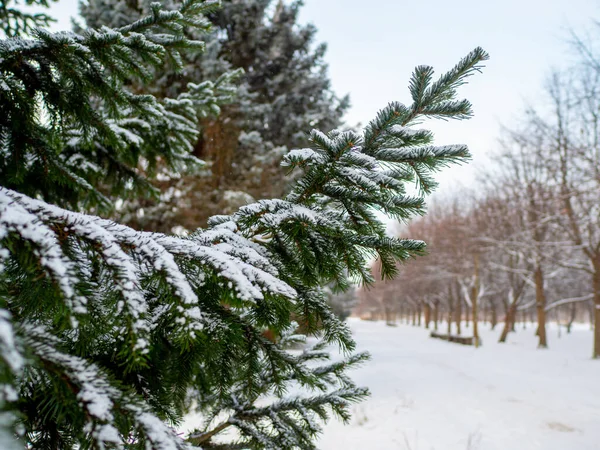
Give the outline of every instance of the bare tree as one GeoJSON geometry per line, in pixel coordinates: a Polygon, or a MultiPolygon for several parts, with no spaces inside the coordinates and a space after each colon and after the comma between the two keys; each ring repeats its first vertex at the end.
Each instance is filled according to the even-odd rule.
{"type": "MultiPolygon", "coordinates": [[[[600,109],[600,66],[594,66],[586,63],[567,73],[554,73],[548,86],[548,92],[553,108],[552,115],[547,119],[536,113],[533,121],[538,131],[546,139],[547,154],[546,165],[553,174],[560,206],[560,214],[556,214],[556,222],[564,233],[572,248],[578,249],[581,258],[562,262],[563,266],[588,273],[590,286],[589,292],[594,302],[594,316],[593,320],[595,324],[593,358],[600,358],[600,285],[600,109]]],[[[580,48],[585,63],[591,54],[585,48],[580,48]]],[[[586,296],[572,296],[572,301],[586,301],[586,296]]]]}

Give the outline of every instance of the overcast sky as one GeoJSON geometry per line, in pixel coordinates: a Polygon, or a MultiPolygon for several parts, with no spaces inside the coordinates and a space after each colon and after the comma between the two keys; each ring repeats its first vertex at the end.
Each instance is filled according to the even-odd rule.
{"type": "MultiPolygon", "coordinates": [[[[600,19],[600,2],[591,0],[306,0],[300,21],[314,23],[318,29],[318,40],[328,43],[327,61],[333,86],[338,94],[351,94],[352,107],[347,116],[348,123],[368,122],[382,106],[393,100],[409,102],[407,86],[412,69],[419,64],[432,65],[438,73],[453,66],[458,60],[476,46],[482,46],[491,56],[483,73],[472,77],[469,84],[461,89],[461,93],[474,104],[475,117],[469,121],[431,124],[439,144],[468,143],[474,156],[474,162],[465,167],[448,170],[441,175],[442,189],[463,184],[469,185],[475,177],[477,164],[485,160],[484,155],[495,148],[500,124],[510,125],[516,121],[526,102],[534,104],[541,98],[543,85],[551,68],[564,66],[569,60],[568,38],[570,30],[583,33],[592,29],[593,19],[600,19]]],[[[61,20],[57,28],[69,28],[69,16],[77,13],[77,0],[60,0],[51,12],[61,20]]]]}
{"type": "Polygon", "coordinates": [[[569,58],[568,38],[571,30],[581,33],[591,30],[594,19],[600,19],[600,3],[596,0],[411,0],[306,0],[301,20],[312,22],[318,27],[318,39],[328,43],[327,59],[334,88],[340,93],[350,92],[353,106],[348,116],[349,122],[367,121],[390,100],[409,101],[407,82],[414,66],[424,64],[433,66],[438,74],[452,66],[475,46],[481,46],[491,55],[483,73],[475,76],[460,92],[474,104],[475,117],[469,121],[432,125],[439,143],[468,143],[474,156],[474,162],[465,168],[448,170],[442,175],[443,187],[460,183],[469,184],[474,180],[476,164],[484,160],[483,155],[495,147],[500,124],[509,125],[517,120],[526,102],[533,104],[540,99],[544,83],[551,68],[564,66],[569,58]]]}

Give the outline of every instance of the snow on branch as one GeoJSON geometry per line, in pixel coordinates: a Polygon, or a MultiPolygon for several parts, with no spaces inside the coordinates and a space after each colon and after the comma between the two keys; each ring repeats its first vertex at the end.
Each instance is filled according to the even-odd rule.
{"type": "Polygon", "coordinates": [[[149,412],[149,408],[144,406],[141,401],[115,387],[102,369],[80,357],[59,350],[60,342],[55,336],[49,333],[40,325],[22,324],[25,345],[33,351],[35,357],[42,361],[50,371],[60,374],[59,379],[68,386],[67,390],[72,390],[80,406],[85,412],[87,423],[86,428],[99,449],[109,447],[123,448],[123,443],[130,437],[120,432],[115,416],[123,411],[132,417],[135,424],[142,429],[144,438],[153,449],[162,450],[178,450],[191,449],[192,447],[176,434],[174,430],[165,425],[164,421],[149,412]]]}
{"type": "MultiPolygon", "coordinates": [[[[179,302],[178,310],[181,315],[183,332],[191,335],[203,328],[205,320],[201,314],[198,297],[186,274],[181,271],[176,258],[182,257],[199,264],[206,270],[213,272],[231,286],[241,300],[253,302],[264,298],[264,293],[293,299],[296,294],[293,288],[276,277],[279,270],[268,260],[268,253],[257,244],[249,241],[236,233],[231,222],[203,232],[199,232],[187,239],[146,232],[138,232],[126,226],[93,216],[68,211],[4,188],[0,188],[0,244],[13,233],[33,244],[41,262],[47,272],[60,288],[66,300],[77,299],[77,307],[67,304],[74,314],[86,314],[86,299],[80,295],[77,286],[83,274],[77,271],[72,261],[62,252],[64,245],[80,246],[86,243],[91,244],[104,265],[111,271],[115,286],[123,299],[123,306],[131,320],[132,332],[137,336],[148,334],[148,307],[141,281],[141,273],[148,268],[163,275],[179,302]]],[[[144,339],[139,339],[136,345],[144,353],[148,344],[144,339]]]]}
{"type": "Polygon", "coordinates": [[[577,297],[566,298],[553,302],[547,306],[546,305],[545,311],[548,311],[559,306],[561,306],[567,304],[588,301],[594,298],[594,294],[592,293],[593,294],[588,294],[583,296],[577,297]]]}

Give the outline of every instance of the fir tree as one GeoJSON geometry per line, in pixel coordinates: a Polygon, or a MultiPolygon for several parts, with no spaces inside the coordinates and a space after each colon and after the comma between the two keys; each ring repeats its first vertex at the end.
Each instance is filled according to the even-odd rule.
{"type": "MultiPolygon", "coordinates": [[[[163,449],[204,448],[312,448],[321,423],[334,413],[347,421],[349,405],[367,396],[367,390],[356,386],[345,372],[368,357],[356,352],[348,330],[329,309],[323,284],[342,291],[348,287],[348,276],[358,282],[370,283],[369,258],[379,256],[384,278],[394,276],[397,262],[422,253],[425,243],[387,237],[376,210],[403,221],[423,211],[423,198],[406,195],[405,184],[416,181],[425,194],[434,187],[430,174],[441,166],[470,157],[462,145],[435,147],[430,132],[409,128],[423,117],[466,118],[472,113],[469,102],[455,100],[455,90],[488,56],[478,48],[434,83],[430,67],[417,67],[410,84],[413,105],[390,104],[360,133],[311,131],[310,148],[289,152],[283,161],[290,170],[303,169],[289,196],[246,205],[230,216],[213,216],[208,226],[185,238],[138,231],[92,214],[110,208],[110,196],[122,197],[145,187],[158,159],[175,172],[199,162],[189,155],[198,136],[195,126],[201,113],[220,101],[216,84],[192,84],[174,99],[132,92],[126,83],[135,78],[147,81],[153,66],[181,61],[179,50],[204,47],[182,35],[186,27],[207,28],[204,14],[214,9],[215,1],[185,0],[176,11],[152,4],[149,15],[129,25],[70,33],[52,33],[37,28],[30,37],[8,37],[0,42],[0,441],[2,448],[144,448],[163,449]],[[304,351],[288,352],[289,345],[303,341],[291,319],[296,316],[320,341],[304,351]],[[174,427],[195,407],[206,419],[189,437],[177,434],[174,427]],[[324,346],[337,343],[347,353],[341,361],[332,361],[324,346]],[[221,435],[230,428],[237,431],[228,440],[221,435]]],[[[236,75],[223,75],[222,85],[236,75]]]]}
{"type": "MultiPolygon", "coordinates": [[[[159,231],[171,231],[174,225],[191,230],[204,224],[211,215],[225,211],[233,212],[240,206],[262,198],[280,197],[288,192],[293,178],[280,170],[280,162],[289,149],[308,145],[306,131],[312,128],[331,129],[341,126],[341,118],[348,105],[348,98],[338,99],[332,92],[323,59],[326,47],[322,44],[313,49],[316,30],[313,25],[299,26],[297,18],[302,2],[295,2],[290,5],[270,0],[223,1],[223,8],[208,16],[215,26],[213,33],[206,37],[208,51],[203,54],[189,53],[183,55],[185,70],[177,75],[171,69],[157,71],[154,85],[138,87],[160,96],[175,96],[188,81],[215,80],[222,72],[241,68],[245,73],[240,81],[236,103],[224,106],[218,116],[213,115],[202,120],[200,138],[195,144],[194,154],[208,163],[206,170],[182,175],[176,178],[162,177],[158,185],[164,193],[160,200],[144,199],[126,203],[119,218],[137,228],[159,231]]],[[[111,0],[89,0],[81,4],[81,12],[89,26],[121,26],[145,13],[150,2],[146,0],[126,2],[111,0]]],[[[179,1],[166,2],[169,8],[175,7],[179,1]]]]}

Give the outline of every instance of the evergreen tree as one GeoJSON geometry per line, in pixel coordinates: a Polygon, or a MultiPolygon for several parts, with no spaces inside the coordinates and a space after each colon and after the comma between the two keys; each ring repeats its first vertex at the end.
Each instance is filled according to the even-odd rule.
{"type": "MultiPolygon", "coordinates": [[[[209,216],[226,210],[232,212],[240,206],[262,198],[281,197],[287,192],[293,179],[280,170],[281,157],[291,148],[304,147],[308,144],[305,129],[332,129],[341,126],[341,118],[348,105],[348,98],[339,99],[332,93],[323,58],[326,47],[322,44],[313,49],[316,30],[313,25],[299,26],[297,20],[301,2],[295,2],[290,5],[270,0],[238,0],[223,2],[223,8],[208,16],[215,26],[214,32],[207,36],[207,52],[202,55],[191,53],[184,55],[184,73],[176,74],[167,68],[156,73],[157,82],[150,89],[151,94],[173,96],[189,81],[215,80],[223,71],[241,68],[244,72],[237,94],[238,101],[223,108],[219,115],[202,119],[200,139],[195,143],[194,154],[208,163],[206,170],[175,178],[163,177],[158,185],[165,192],[159,201],[144,199],[124,204],[120,219],[135,227],[157,231],[171,231],[174,225],[191,230],[205,224],[209,216]]],[[[150,1],[89,0],[81,4],[81,12],[89,26],[121,26],[143,14],[149,7],[150,1]]],[[[165,2],[172,9],[179,1],[165,2]]]]}
{"type": "Polygon", "coordinates": [[[328,303],[333,313],[341,320],[347,319],[351,314],[353,309],[357,304],[357,297],[355,289],[352,288],[345,291],[337,292],[328,291],[328,303]]]}
{"type": "MultiPolygon", "coordinates": [[[[0,42],[0,441],[2,448],[118,448],[139,449],[228,448],[312,448],[321,423],[333,412],[347,421],[349,404],[367,396],[367,389],[356,387],[345,371],[366,360],[367,354],[356,354],[348,329],[330,312],[322,285],[332,284],[337,291],[348,288],[348,276],[366,284],[373,280],[367,264],[372,256],[380,257],[383,277],[393,277],[398,262],[423,252],[424,242],[388,238],[375,210],[402,220],[423,212],[423,198],[405,195],[405,183],[416,181],[426,194],[435,186],[430,175],[440,166],[469,158],[463,145],[435,147],[431,132],[409,128],[423,117],[466,118],[472,113],[469,102],[455,100],[455,90],[488,56],[478,48],[434,83],[430,67],[417,67],[410,84],[413,105],[389,104],[362,132],[311,132],[309,149],[289,151],[283,162],[290,170],[303,169],[290,194],[283,199],[264,200],[242,207],[232,215],[212,217],[208,226],[185,238],[138,231],[91,214],[109,209],[111,196],[122,197],[144,188],[158,159],[174,172],[199,162],[189,155],[199,134],[194,127],[205,110],[219,105],[218,84],[188,84],[188,90],[171,99],[136,93],[127,87],[131,79],[149,80],[152,66],[180,63],[180,49],[203,48],[202,43],[185,38],[184,28],[206,29],[205,15],[218,5],[211,0],[185,0],[177,10],[164,10],[158,3],[151,6],[149,15],[119,28],[88,29],[79,33],[53,33],[37,28],[30,37],[8,37],[0,42]],[[320,341],[301,352],[287,352],[288,345],[303,341],[290,317],[297,317],[320,341]],[[174,427],[195,407],[206,419],[189,437],[177,434],[174,427]],[[343,360],[332,362],[324,346],[336,343],[347,352],[343,360]],[[227,439],[222,432],[232,428],[237,431],[227,439]]],[[[227,85],[235,75],[224,74],[220,84],[227,85]]]]}

